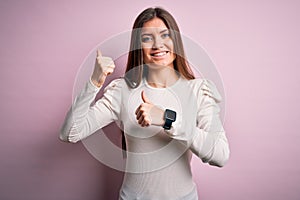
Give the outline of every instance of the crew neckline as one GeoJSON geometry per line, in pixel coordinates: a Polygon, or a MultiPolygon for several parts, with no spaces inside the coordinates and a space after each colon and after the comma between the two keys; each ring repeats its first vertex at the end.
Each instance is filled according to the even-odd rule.
{"type": "Polygon", "coordinates": [[[160,88],[154,87],[150,85],[149,84],[146,78],[147,77],[143,77],[143,82],[146,86],[147,87],[151,89],[158,90],[164,90],[172,88],[179,84],[179,83],[182,79],[181,75],[179,75],[178,80],[175,80],[177,81],[173,84],[167,87],[164,87],[160,88]]]}

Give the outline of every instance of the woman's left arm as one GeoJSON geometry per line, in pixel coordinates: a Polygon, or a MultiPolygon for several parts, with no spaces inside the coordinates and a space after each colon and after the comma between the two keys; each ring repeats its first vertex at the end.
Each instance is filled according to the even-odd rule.
{"type": "Polygon", "coordinates": [[[211,80],[203,79],[203,80],[196,95],[198,99],[197,105],[198,109],[196,119],[197,117],[197,122],[195,127],[187,127],[187,125],[192,123],[181,123],[180,127],[172,127],[170,131],[166,131],[169,135],[175,139],[183,140],[189,147],[191,151],[199,157],[203,161],[215,166],[222,167],[225,165],[229,158],[230,152],[228,141],[219,115],[220,109],[219,105],[217,104],[221,102],[221,97],[217,89],[211,80]],[[182,124],[186,124],[183,127],[182,124]]]}

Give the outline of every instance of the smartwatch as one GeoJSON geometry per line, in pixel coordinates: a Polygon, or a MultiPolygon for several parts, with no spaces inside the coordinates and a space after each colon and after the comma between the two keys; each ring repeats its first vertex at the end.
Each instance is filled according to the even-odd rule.
{"type": "Polygon", "coordinates": [[[164,115],[165,124],[163,126],[164,129],[169,130],[171,129],[172,122],[175,122],[176,118],[176,112],[172,110],[168,109],[166,109],[164,115]]]}

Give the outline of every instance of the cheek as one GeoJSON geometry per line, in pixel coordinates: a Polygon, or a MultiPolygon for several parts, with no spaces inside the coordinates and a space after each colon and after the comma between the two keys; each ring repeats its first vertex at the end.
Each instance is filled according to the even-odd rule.
{"type": "Polygon", "coordinates": [[[174,53],[172,53],[172,58],[171,58],[173,62],[176,58],[176,54],[174,53]]]}
{"type": "Polygon", "coordinates": [[[147,48],[143,48],[142,50],[143,56],[143,60],[147,62],[149,60],[149,56],[150,50],[147,48]]]}
{"type": "Polygon", "coordinates": [[[166,44],[166,45],[170,51],[171,53],[172,60],[174,60],[176,57],[176,55],[174,51],[174,45],[172,40],[170,39],[166,44]]]}
{"type": "Polygon", "coordinates": [[[166,41],[165,44],[171,52],[174,52],[174,45],[172,39],[170,39],[166,41]]]}

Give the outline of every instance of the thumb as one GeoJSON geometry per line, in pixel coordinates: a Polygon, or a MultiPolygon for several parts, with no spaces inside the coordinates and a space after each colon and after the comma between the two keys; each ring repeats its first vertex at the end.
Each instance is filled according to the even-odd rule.
{"type": "Polygon", "coordinates": [[[152,104],[148,97],[146,95],[144,89],[141,93],[142,100],[146,103],[152,104]]]}
{"type": "Polygon", "coordinates": [[[97,51],[97,58],[98,56],[102,57],[102,54],[100,50],[98,48],[97,51]]]}

